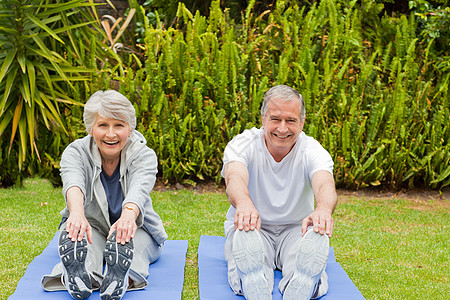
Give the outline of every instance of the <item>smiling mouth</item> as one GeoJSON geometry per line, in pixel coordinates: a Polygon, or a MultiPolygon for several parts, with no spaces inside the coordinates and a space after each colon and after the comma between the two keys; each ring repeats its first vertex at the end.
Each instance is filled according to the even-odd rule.
{"type": "Polygon", "coordinates": [[[111,142],[104,141],[102,142],[108,145],[115,145],[119,143],[119,141],[111,142]]]}
{"type": "Polygon", "coordinates": [[[274,134],[275,136],[281,139],[285,139],[290,137],[291,135],[292,134],[284,135],[279,135],[275,133],[274,134]]]}

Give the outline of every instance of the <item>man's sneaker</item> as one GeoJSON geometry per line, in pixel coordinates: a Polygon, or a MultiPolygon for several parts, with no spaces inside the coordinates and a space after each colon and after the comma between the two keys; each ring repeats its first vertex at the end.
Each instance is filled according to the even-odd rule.
{"type": "Polygon", "coordinates": [[[328,276],[325,270],[322,272],[314,294],[311,298],[312,299],[318,299],[325,295],[328,291],[328,276]]]}
{"type": "Polygon", "coordinates": [[[100,288],[100,296],[102,300],[118,300],[122,298],[126,291],[128,286],[128,277],[129,271],[133,257],[133,241],[131,240],[123,245],[116,242],[116,231],[111,234],[106,243],[104,254],[104,258],[106,262],[105,275],[100,288]]]}
{"type": "Polygon", "coordinates": [[[233,239],[233,248],[232,252],[237,266],[242,285],[244,296],[247,300],[257,300],[272,299],[271,293],[266,279],[264,275],[264,260],[263,243],[260,234],[257,230],[244,231],[236,230],[233,239]]]}
{"type": "Polygon", "coordinates": [[[92,287],[90,277],[85,268],[85,261],[87,254],[87,241],[85,237],[80,241],[76,240],[74,243],[68,236],[67,231],[61,231],[59,238],[59,243],[58,250],[60,258],[64,268],[64,271],[62,277],[62,282],[71,295],[75,299],[87,299],[92,293],[92,287]]]}
{"type": "Polygon", "coordinates": [[[310,229],[301,240],[299,252],[297,253],[295,269],[293,276],[284,292],[283,299],[285,300],[302,299],[309,300],[315,292],[322,272],[325,269],[329,252],[329,239],[327,235],[322,235],[310,229]]]}

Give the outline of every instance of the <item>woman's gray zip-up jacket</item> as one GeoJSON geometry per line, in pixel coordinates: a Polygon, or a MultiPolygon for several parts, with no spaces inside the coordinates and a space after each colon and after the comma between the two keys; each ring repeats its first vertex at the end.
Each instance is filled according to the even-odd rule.
{"type": "MultiPolygon", "coordinates": [[[[121,152],[120,169],[120,182],[124,196],[122,207],[127,203],[135,203],[139,208],[140,212],[136,222],[138,227],[141,227],[154,238],[156,242],[160,245],[166,240],[167,236],[160,217],[153,209],[150,193],[156,181],[157,167],[157,158],[155,152],[146,145],[146,140],[142,134],[134,130],[121,152]]],[[[107,235],[111,226],[109,219],[108,202],[100,177],[102,169],[100,152],[92,136],[88,135],[69,144],[62,154],[60,165],[60,169],[63,186],[63,194],[66,198],[66,193],[69,188],[76,186],[80,188],[84,195],[84,205],[85,215],[91,226],[106,235],[107,235]]],[[[61,212],[62,217],[69,218],[69,210],[67,206],[61,212]]]]}

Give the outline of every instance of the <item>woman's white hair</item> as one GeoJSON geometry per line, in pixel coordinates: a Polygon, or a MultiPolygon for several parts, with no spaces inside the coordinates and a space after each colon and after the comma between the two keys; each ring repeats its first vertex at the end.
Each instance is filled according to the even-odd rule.
{"type": "Polygon", "coordinates": [[[111,118],[120,120],[127,123],[133,131],[136,126],[136,122],[135,109],[129,100],[122,94],[114,90],[108,90],[106,91],[98,91],[93,94],[85,104],[83,118],[87,133],[90,133],[98,115],[104,118],[111,118]]]}

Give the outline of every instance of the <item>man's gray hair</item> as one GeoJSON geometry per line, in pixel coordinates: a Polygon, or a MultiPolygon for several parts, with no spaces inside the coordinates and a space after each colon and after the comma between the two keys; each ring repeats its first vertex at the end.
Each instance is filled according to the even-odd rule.
{"type": "Polygon", "coordinates": [[[93,94],[85,104],[83,118],[87,133],[90,133],[98,115],[104,118],[111,118],[120,120],[127,123],[133,131],[136,126],[136,122],[135,109],[129,100],[122,94],[114,90],[108,90],[106,91],[98,91],[93,94]]]}
{"type": "Polygon", "coordinates": [[[300,113],[301,122],[305,118],[305,114],[306,114],[304,101],[302,95],[295,89],[286,85],[278,85],[271,88],[265,93],[263,102],[261,108],[261,113],[264,119],[265,118],[268,107],[269,102],[276,99],[283,101],[299,101],[300,113]]]}

